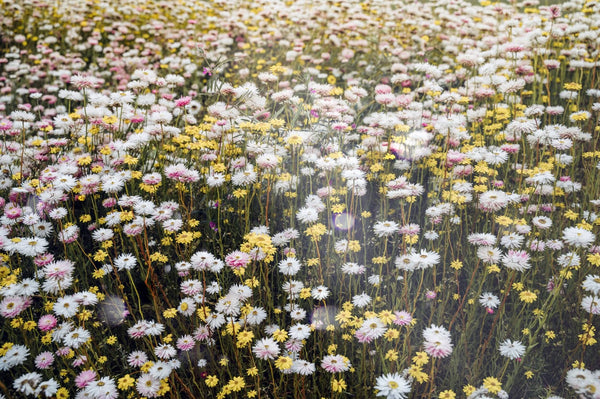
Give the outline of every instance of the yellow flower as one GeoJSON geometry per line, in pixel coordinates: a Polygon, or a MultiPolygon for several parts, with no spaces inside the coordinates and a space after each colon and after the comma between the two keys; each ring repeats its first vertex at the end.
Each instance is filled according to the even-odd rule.
{"type": "Polygon", "coordinates": [[[500,381],[496,378],[494,377],[486,377],[483,381],[484,386],[489,392],[493,394],[497,394],[502,388],[500,381]]]}
{"type": "Polygon", "coordinates": [[[457,259],[451,262],[450,267],[456,270],[460,270],[463,266],[463,262],[457,259]]]}
{"type": "Polygon", "coordinates": [[[519,282],[512,284],[512,288],[517,291],[521,291],[525,288],[524,287],[523,283],[519,282]]]}
{"type": "Polygon", "coordinates": [[[108,337],[106,341],[108,345],[114,345],[117,341],[116,335],[115,337],[114,335],[109,337],[108,337]]]}
{"type": "Polygon", "coordinates": [[[527,290],[519,292],[519,296],[520,300],[526,303],[530,303],[534,302],[537,298],[537,296],[535,293],[528,290],[527,290]]]}
{"type": "Polygon", "coordinates": [[[163,312],[163,316],[168,319],[171,318],[175,317],[177,313],[177,309],[175,308],[171,308],[164,311],[163,312]]]}
{"type": "Polygon", "coordinates": [[[26,331],[30,331],[35,329],[37,325],[38,324],[34,321],[28,321],[24,323],[23,328],[26,331]]]}
{"type": "Polygon", "coordinates": [[[157,392],[157,396],[163,396],[163,395],[171,390],[170,386],[168,384],[167,379],[164,379],[160,381],[160,387],[158,391],[157,392]]]}
{"type": "Polygon", "coordinates": [[[384,337],[389,341],[399,338],[400,333],[398,330],[391,328],[393,329],[390,329],[384,333],[384,337]]]}
{"type": "Polygon", "coordinates": [[[496,220],[496,222],[502,226],[507,226],[511,224],[512,224],[512,220],[510,217],[504,216],[497,216],[495,220],[496,220]]]}
{"type": "Polygon", "coordinates": [[[281,356],[276,360],[275,361],[275,366],[280,370],[286,370],[291,368],[293,361],[290,357],[285,356],[281,356]]]}
{"type": "Polygon", "coordinates": [[[118,389],[121,390],[126,390],[132,387],[135,383],[135,379],[133,378],[128,374],[125,375],[118,380],[118,389]]]}
{"type": "Polygon", "coordinates": [[[429,359],[429,358],[426,352],[416,352],[415,356],[413,356],[412,361],[412,362],[418,366],[422,366],[428,363],[429,359]]]}
{"type": "Polygon", "coordinates": [[[463,387],[463,391],[466,396],[470,396],[476,389],[474,386],[470,385],[467,385],[463,387]]]}
{"type": "Polygon", "coordinates": [[[385,360],[386,359],[390,361],[396,361],[398,358],[398,352],[393,350],[388,350],[388,351],[385,356],[385,360]]]}
{"type": "Polygon", "coordinates": [[[524,374],[527,380],[528,379],[532,379],[534,375],[535,374],[531,371],[529,370],[524,373],[524,374]]]}
{"type": "Polygon", "coordinates": [[[103,250],[100,249],[94,254],[93,259],[98,262],[103,262],[106,258],[109,255],[103,250]]]}
{"type": "Polygon", "coordinates": [[[233,392],[238,392],[242,390],[245,386],[245,382],[243,378],[244,377],[237,376],[239,377],[235,377],[228,382],[227,387],[233,392]]]}
{"type": "Polygon", "coordinates": [[[237,340],[236,345],[238,348],[242,348],[246,346],[251,342],[254,337],[253,331],[249,331],[245,330],[247,331],[241,331],[237,336],[237,340]]]}
{"type": "Polygon", "coordinates": [[[247,370],[247,375],[250,376],[254,376],[258,375],[258,369],[256,367],[252,367],[247,370]]]}
{"type": "Polygon", "coordinates": [[[423,372],[421,367],[413,364],[409,369],[409,375],[414,378],[417,382],[422,383],[427,382],[429,378],[429,377],[427,373],[423,372]]]}
{"type": "Polygon", "coordinates": [[[587,257],[588,262],[594,266],[599,267],[600,265],[600,254],[596,253],[591,253],[593,254],[588,254],[587,257]]]}
{"type": "Polygon", "coordinates": [[[381,257],[376,257],[372,258],[372,262],[375,264],[386,264],[388,261],[387,257],[383,256],[379,256],[381,257]]]}
{"type": "Polygon", "coordinates": [[[276,341],[281,342],[283,342],[287,340],[288,336],[288,334],[286,330],[283,330],[279,329],[273,333],[273,337],[276,341]]]}
{"type": "Polygon", "coordinates": [[[569,82],[564,84],[564,88],[565,90],[569,90],[578,91],[582,89],[582,85],[580,83],[574,82],[569,82]]]}
{"type": "Polygon", "coordinates": [[[193,233],[189,231],[182,231],[182,232],[178,234],[176,238],[176,242],[182,244],[188,244],[192,242],[193,240],[193,233]]]}
{"type": "Polygon", "coordinates": [[[347,387],[347,386],[344,380],[342,379],[337,380],[339,379],[332,378],[331,385],[332,385],[332,389],[334,392],[338,392],[340,393],[344,391],[347,387]]]}
{"type": "Polygon", "coordinates": [[[442,391],[439,395],[439,399],[455,399],[456,397],[456,393],[451,390],[444,390],[446,391],[442,391]]]}
{"type": "Polygon", "coordinates": [[[62,387],[58,389],[56,393],[56,399],[67,399],[69,396],[68,390],[66,388],[62,387]]]}
{"type": "Polygon", "coordinates": [[[358,252],[362,249],[358,240],[350,240],[348,243],[348,249],[353,252],[358,252]]]}
{"type": "Polygon", "coordinates": [[[326,226],[321,223],[316,223],[305,230],[305,235],[312,238],[312,239],[316,241],[317,240],[326,232],[326,226]]]}
{"type": "Polygon", "coordinates": [[[212,375],[208,375],[210,376],[207,376],[205,382],[208,387],[215,387],[218,383],[219,380],[218,380],[217,376],[212,375]]]}

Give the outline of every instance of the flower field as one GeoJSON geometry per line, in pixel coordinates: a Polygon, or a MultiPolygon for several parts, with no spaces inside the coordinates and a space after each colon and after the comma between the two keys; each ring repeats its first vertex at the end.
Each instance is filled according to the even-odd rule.
{"type": "Polygon", "coordinates": [[[536,0],[508,3],[438,0],[424,3],[409,1],[318,1],[0,0],[0,398],[376,398],[497,399],[516,398],[600,398],[600,355],[597,332],[600,325],[600,84],[600,2],[575,0],[545,7],[536,0]]]}

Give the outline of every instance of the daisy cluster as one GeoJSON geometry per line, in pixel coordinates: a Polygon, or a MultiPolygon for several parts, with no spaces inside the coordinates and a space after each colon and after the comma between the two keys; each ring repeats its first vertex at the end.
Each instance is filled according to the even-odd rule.
{"type": "Polygon", "coordinates": [[[600,310],[600,139],[600,4],[593,0],[574,0],[544,7],[536,0],[506,3],[483,0],[476,5],[461,0],[409,1],[160,1],[0,0],[0,398],[24,397],[112,399],[120,397],[219,398],[420,397],[441,398],[599,398],[600,379],[597,332],[600,310]]]}

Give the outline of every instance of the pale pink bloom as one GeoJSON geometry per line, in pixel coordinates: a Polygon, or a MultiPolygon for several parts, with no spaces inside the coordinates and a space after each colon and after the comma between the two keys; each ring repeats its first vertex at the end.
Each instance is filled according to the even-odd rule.
{"type": "Polygon", "coordinates": [[[97,375],[95,371],[93,370],[83,370],[75,379],[75,385],[79,388],[83,388],[96,379],[97,375]]]}
{"type": "Polygon", "coordinates": [[[144,352],[140,351],[134,351],[129,354],[129,355],[127,359],[128,364],[133,367],[140,367],[148,361],[148,357],[147,356],[144,352]]]}
{"type": "Polygon", "coordinates": [[[409,313],[405,311],[395,311],[394,313],[396,317],[393,322],[394,324],[399,325],[407,325],[411,323],[413,319],[412,315],[409,313]]]}
{"type": "Polygon", "coordinates": [[[250,263],[251,259],[250,255],[244,252],[236,250],[232,252],[225,257],[225,261],[226,265],[235,270],[241,268],[246,267],[248,263],[250,263]]]}
{"type": "Polygon", "coordinates": [[[256,357],[263,360],[272,359],[276,358],[280,352],[280,349],[277,342],[271,338],[263,338],[256,342],[252,350],[256,357]]]}
{"type": "Polygon", "coordinates": [[[195,342],[191,335],[186,335],[181,337],[177,339],[176,347],[180,350],[184,351],[188,351],[190,350],[195,346],[195,342]]]}
{"type": "Polygon", "coordinates": [[[51,353],[53,352],[45,351],[41,353],[35,358],[35,366],[39,369],[46,369],[50,367],[54,361],[54,355],[51,353]]]}
{"type": "Polygon", "coordinates": [[[42,332],[46,332],[51,330],[55,327],[57,323],[57,319],[54,315],[50,314],[46,314],[46,315],[41,316],[38,321],[38,327],[42,332]]]}
{"type": "Polygon", "coordinates": [[[344,356],[340,355],[326,355],[323,359],[320,366],[330,373],[334,373],[343,372],[349,370],[351,366],[349,359],[344,356]]]}

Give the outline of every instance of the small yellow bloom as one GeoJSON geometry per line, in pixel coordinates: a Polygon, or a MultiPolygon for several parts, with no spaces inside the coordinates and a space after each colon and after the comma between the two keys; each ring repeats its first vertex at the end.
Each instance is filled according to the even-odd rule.
{"type": "Polygon", "coordinates": [[[532,303],[537,299],[537,295],[534,292],[527,290],[519,292],[519,296],[520,300],[526,303],[532,303]]]}
{"type": "Polygon", "coordinates": [[[56,399],[68,399],[69,395],[68,391],[66,388],[62,387],[58,389],[56,393],[56,399]]]}
{"type": "Polygon", "coordinates": [[[450,267],[456,270],[458,270],[462,269],[463,265],[462,261],[461,261],[457,259],[451,262],[450,267]]]}
{"type": "Polygon", "coordinates": [[[286,330],[283,330],[279,329],[273,333],[273,337],[276,341],[281,342],[283,342],[287,340],[288,336],[288,334],[286,330]]]}
{"type": "Polygon", "coordinates": [[[418,366],[422,366],[428,363],[429,359],[429,358],[426,352],[416,352],[415,356],[413,356],[412,361],[412,362],[418,366]]]}
{"type": "Polygon", "coordinates": [[[132,387],[135,383],[135,379],[133,378],[128,374],[126,374],[126,375],[118,379],[118,389],[121,390],[127,390],[132,387]]]}
{"type": "Polygon", "coordinates": [[[218,384],[219,380],[218,380],[217,376],[213,375],[209,375],[208,377],[207,375],[205,382],[208,387],[214,387],[218,384]]]}
{"type": "Polygon", "coordinates": [[[333,378],[331,382],[332,388],[333,391],[336,392],[340,393],[344,391],[347,387],[347,385],[343,379],[337,379],[333,378]]]}
{"type": "Polygon", "coordinates": [[[285,356],[281,356],[277,359],[276,359],[274,363],[276,367],[280,370],[286,370],[290,368],[291,368],[293,361],[290,357],[285,356]]]}
{"type": "Polygon", "coordinates": [[[236,345],[238,348],[242,348],[246,346],[251,343],[251,342],[254,337],[254,335],[252,331],[241,331],[237,336],[237,340],[236,345]]]}
{"type": "Polygon", "coordinates": [[[439,399],[455,399],[456,397],[456,395],[454,391],[450,390],[444,390],[446,391],[442,391],[439,395],[439,399]]]}
{"type": "Polygon", "coordinates": [[[468,396],[472,394],[476,389],[477,388],[471,385],[467,385],[463,387],[463,391],[466,396],[468,396]]]}
{"type": "Polygon", "coordinates": [[[497,378],[493,377],[487,377],[483,380],[483,384],[486,389],[488,389],[489,392],[493,394],[497,394],[502,388],[500,381],[497,378]]]}

